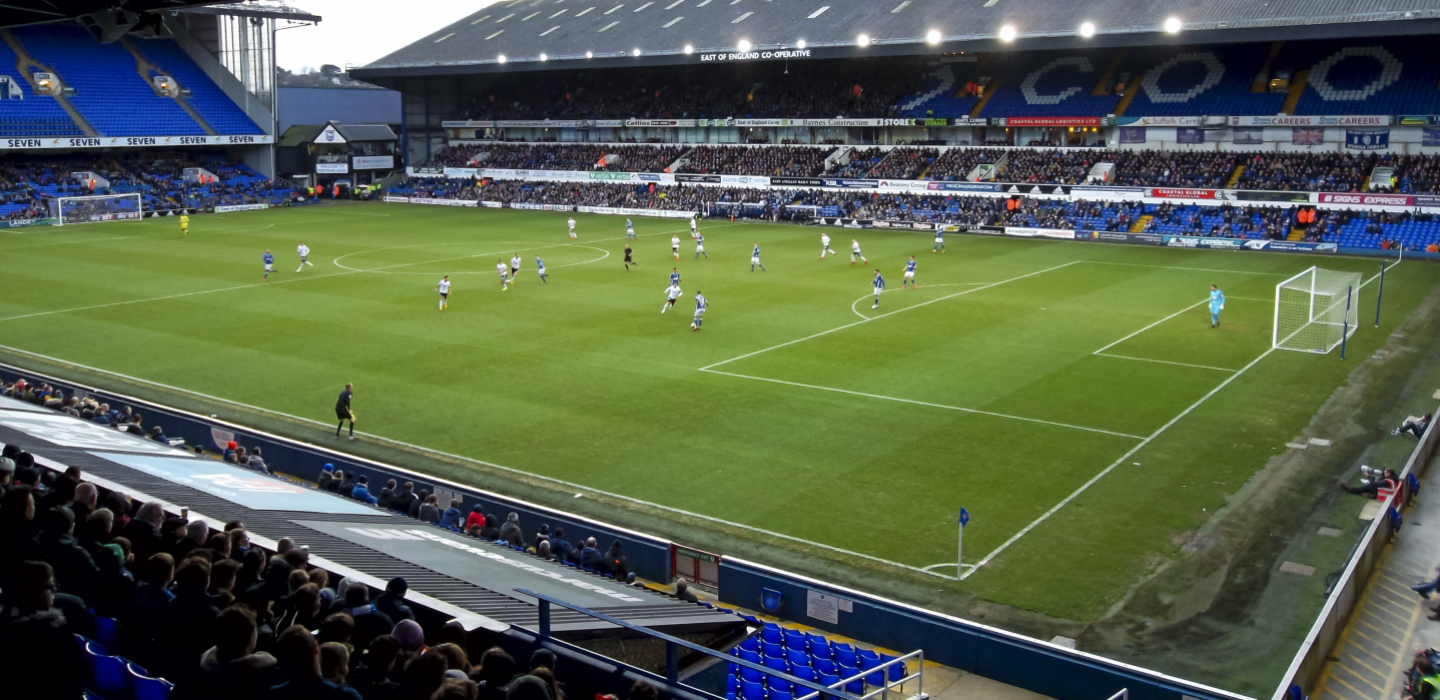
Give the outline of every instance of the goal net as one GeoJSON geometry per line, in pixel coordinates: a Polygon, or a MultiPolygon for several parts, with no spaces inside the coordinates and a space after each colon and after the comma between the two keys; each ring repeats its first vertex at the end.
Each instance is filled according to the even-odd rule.
{"type": "Polygon", "coordinates": [[[140,219],[142,215],[142,202],[140,193],[66,197],[49,199],[50,212],[54,225],[62,225],[133,219],[140,219]]]}
{"type": "Polygon", "coordinates": [[[1327,354],[1356,331],[1358,324],[1358,295],[1362,282],[1362,274],[1312,267],[1276,285],[1273,340],[1273,348],[1327,354]]]}

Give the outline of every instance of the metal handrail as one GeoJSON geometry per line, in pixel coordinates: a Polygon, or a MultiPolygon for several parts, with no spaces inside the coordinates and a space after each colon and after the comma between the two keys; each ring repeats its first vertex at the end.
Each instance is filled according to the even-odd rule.
{"type": "MultiPolygon", "coordinates": [[[[923,696],[923,650],[917,650],[883,663],[869,670],[861,669],[859,673],[851,677],[842,679],[828,687],[833,688],[844,688],[847,684],[877,673],[882,673],[885,680],[881,686],[860,696],[866,700],[880,694],[886,699],[892,687],[902,688],[907,683],[913,680],[917,681],[918,689],[916,697],[923,696]],[[914,658],[917,662],[917,671],[893,682],[889,678],[888,669],[896,664],[903,664],[906,660],[914,658]]],[[[815,700],[819,696],[819,692],[797,697],[794,700],[815,700]]]]}
{"type": "MultiPolygon", "coordinates": [[[[545,595],[525,589],[515,588],[515,592],[537,599],[539,610],[539,628],[536,633],[542,640],[553,641],[550,632],[550,605],[558,605],[612,624],[666,641],[666,681],[672,684],[681,685],[678,676],[678,656],[677,649],[681,647],[740,666],[750,668],[770,676],[780,678],[792,684],[814,691],[802,698],[815,698],[822,694],[841,700],[867,700],[877,693],[889,690],[887,685],[868,694],[859,696],[795,676],[678,638],[545,595]]],[[[895,663],[922,654],[917,651],[865,672],[856,678],[879,672],[895,663]]],[[[713,694],[699,689],[694,689],[708,696],[713,694]]],[[[854,678],[845,681],[854,682],[854,678]]]]}

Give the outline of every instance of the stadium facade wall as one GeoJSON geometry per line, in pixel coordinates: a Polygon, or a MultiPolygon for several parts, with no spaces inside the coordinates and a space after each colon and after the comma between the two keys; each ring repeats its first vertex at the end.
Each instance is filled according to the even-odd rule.
{"type": "Polygon", "coordinates": [[[334,121],[344,124],[400,124],[402,120],[400,93],[387,89],[281,87],[278,91],[280,134],[297,124],[324,124],[334,121]]]}

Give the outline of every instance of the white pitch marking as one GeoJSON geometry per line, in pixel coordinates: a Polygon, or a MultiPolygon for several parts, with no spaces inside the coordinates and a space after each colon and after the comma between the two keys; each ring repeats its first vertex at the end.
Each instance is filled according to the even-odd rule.
{"type": "Polygon", "coordinates": [[[1286,273],[1260,272],[1256,271],[1232,270],[1188,267],[1118,262],[1099,260],[1086,260],[1087,263],[1138,267],[1155,268],[1159,269],[1192,271],[1218,273],[1283,276],[1291,276],[1286,273]]]}
{"type": "Polygon", "coordinates": [[[1100,354],[1111,348],[1121,344],[1128,340],[1141,334],[1163,323],[1202,305],[1209,303],[1209,299],[1205,299],[1148,325],[1132,333],[1097,350],[1093,354],[1100,354]]]}
{"type": "MultiPolygon", "coordinates": [[[[1064,499],[988,554],[967,573],[961,575],[959,579],[963,580],[993,559],[1014,543],[1034,529],[1054,514],[1163,433],[1272,353],[1276,348],[1272,346],[1244,367],[1227,378],[1217,386],[1123,455],[1110,465],[1082,485],[1064,499]]],[[[1361,289],[1379,277],[1378,273],[1362,283],[1361,289]]],[[[1400,264],[1398,261],[1391,269],[1400,264]]]]}
{"type": "Polygon", "coordinates": [[[1218,371],[1227,372],[1235,372],[1240,371],[1235,369],[1205,365],[1187,363],[1165,360],[1120,355],[1096,352],[1091,354],[1096,356],[1128,360],[1149,362],[1218,371]]]}
{"type": "MultiPolygon", "coordinates": [[[[706,515],[605,491],[588,486],[489,462],[429,448],[368,433],[360,433],[366,438],[448,458],[480,465],[562,486],[568,489],[576,489],[618,500],[719,524],[734,527],[800,544],[903,569],[947,579],[953,578],[910,565],[883,559],[878,557],[747,525],[730,520],[706,515]]],[[[58,363],[171,391],[329,429],[328,423],[222,398],[121,373],[97,368],[49,356],[0,345],[0,349],[58,363]]]]}
{"type": "Polygon", "coordinates": [[[702,368],[703,372],[745,379],[755,380],[785,385],[833,392],[882,400],[898,402],[1014,420],[1103,434],[1135,440],[1144,440],[1142,436],[1128,434],[1096,428],[1075,425],[1039,419],[968,408],[849,390],[757,376],[747,375],[702,368]]]}
{"type": "MultiPolygon", "coordinates": [[[[102,242],[118,240],[145,238],[173,234],[173,230],[153,233],[124,236],[115,236],[104,238],[75,239],[63,241],[30,244],[6,247],[0,247],[0,252],[6,252],[23,249],[84,243],[102,242]]],[[[273,228],[276,224],[270,224],[263,226],[250,228],[198,232],[194,235],[208,235],[242,233],[273,228]]]]}
{"type": "Polygon", "coordinates": [[[843,325],[800,338],[741,355],[702,367],[699,371],[706,371],[716,367],[823,336],[895,314],[904,312],[949,299],[1042,274],[1074,265],[1084,261],[1074,261],[1001,281],[987,284],[971,289],[940,297],[897,310],[884,313],[858,321],[843,325]]]}
{"type": "MultiPolygon", "coordinates": [[[[371,272],[376,272],[394,268],[426,263],[407,263],[366,270],[346,268],[344,272],[322,274],[278,280],[274,283],[266,282],[242,285],[161,296],[39,312],[0,318],[0,323],[15,320],[81,311],[115,307],[149,302],[166,300],[260,287],[269,287],[307,280],[313,280],[371,272]]],[[[680,232],[689,229],[677,229],[652,233],[643,235],[649,236],[680,232]]],[[[477,255],[488,255],[512,252],[513,248],[501,251],[477,255]]],[[[591,242],[602,242],[622,239],[619,237],[605,239],[600,239],[591,242]]],[[[720,224],[710,228],[726,227],[732,224],[720,224]]],[[[557,247],[571,244],[558,244],[550,247],[557,247]]]]}
{"type": "MultiPolygon", "coordinates": [[[[870,299],[874,297],[873,293],[861,297],[852,302],[851,309],[854,313],[864,319],[869,320],[871,317],[866,316],[857,310],[856,306],[861,300],[870,299]]],[[[939,287],[968,286],[975,286],[987,284],[978,282],[974,283],[957,283],[929,284],[926,288],[939,287]]],[[[890,290],[884,290],[887,292],[890,290]]]]}

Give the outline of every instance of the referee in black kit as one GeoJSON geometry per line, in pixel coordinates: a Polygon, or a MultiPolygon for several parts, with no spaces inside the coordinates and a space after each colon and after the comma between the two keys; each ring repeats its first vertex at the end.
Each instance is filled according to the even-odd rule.
{"type": "Polygon", "coordinates": [[[354,424],[355,420],[354,415],[351,409],[351,402],[353,394],[353,384],[346,383],[344,390],[339,395],[335,409],[339,424],[337,427],[336,436],[338,439],[347,419],[350,423],[349,432],[349,439],[354,440],[354,424]]]}

